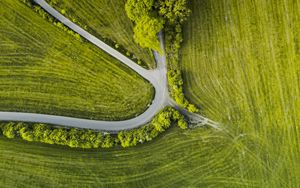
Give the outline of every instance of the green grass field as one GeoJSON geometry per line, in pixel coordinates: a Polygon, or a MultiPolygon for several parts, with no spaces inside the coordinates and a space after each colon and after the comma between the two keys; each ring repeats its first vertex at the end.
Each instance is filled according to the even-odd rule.
{"type": "Polygon", "coordinates": [[[217,187],[299,187],[300,166],[299,129],[299,106],[300,21],[299,2],[290,0],[269,1],[263,0],[228,1],[224,0],[192,0],[193,13],[184,29],[185,42],[181,54],[187,95],[191,101],[202,107],[203,114],[222,123],[223,131],[201,128],[183,131],[173,127],[155,141],[127,149],[118,148],[107,150],[78,150],[61,147],[0,138],[0,182],[3,187],[80,187],[217,187]]]}
{"type": "Polygon", "coordinates": [[[77,41],[75,38],[44,20],[37,14],[23,4],[18,1],[5,0],[0,2],[1,7],[0,10],[1,15],[0,20],[0,93],[0,111],[16,111],[52,114],[97,119],[109,119],[113,120],[133,117],[143,112],[151,101],[154,93],[153,87],[141,77],[104,52],[92,45],[85,42],[77,41]]]}
{"type": "MultiPolygon", "coordinates": [[[[69,17],[74,18],[81,23],[88,26],[89,30],[92,30],[92,34],[106,38],[116,42],[121,45],[129,51],[134,54],[137,58],[141,59],[145,62],[147,66],[151,68],[155,67],[155,63],[150,50],[146,49],[142,49],[139,45],[134,42],[133,37],[133,24],[127,16],[125,12],[125,4],[126,0],[119,0],[115,1],[107,0],[91,0],[87,1],[69,0],[62,1],[55,1],[59,3],[53,6],[55,8],[58,10],[62,10],[62,9],[66,12],[66,16],[69,17]]],[[[53,2],[53,0],[48,0],[48,2],[53,2]]]]}
{"type": "MultiPolygon", "coordinates": [[[[74,187],[82,186],[91,187],[205,187],[209,186],[214,187],[223,187],[256,186],[261,184],[260,174],[256,174],[254,170],[259,170],[265,173],[265,177],[270,176],[272,172],[267,169],[267,165],[264,161],[252,154],[251,150],[245,150],[243,142],[244,138],[234,138],[212,130],[198,129],[183,131],[176,128],[172,128],[166,134],[150,143],[127,149],[116,148],[112,150],[93,151],[89,150],[77,150],[61,147],[22,142],[17,140],[12,140],[0,139],[0,162],[1,185],[5,187],[59,187],[63,186],[74,187]]],[[[276,181],[281,181],[281,177],[276,181]]],[[[265,179],[266,183],[269,179],[265,179]]]]}
{"type": "MultiPolygon", "coordinates": [[[[193,0],[192,14],[184,29],[184,37],[185,41],[181,53],[185,85],[185,91],[189,99],[201,107],[205,115],[221,123],[230,130],[231,134],[254,138],[254,142],[263,146],[263,150],[255,147],[251,149],[254,156],[258,156],[272,173],[269,177],[259,169],[254,168],[252,173],[259,175],[259,179],[269,182],[268,187],[295,187],[295,177],[300,177],[300,148],[299,144],[300,132],[300,78],[299,74],[300,68],[300,2],[289,0],[276,0],[268,1],[264,0],[246,1],[233,0],[229,1],[221,0],[211,0],[201,1],[193,0]]],[[[253,162],[253,166],[258,166],[257,162],[253,162]]],[[[245,178],[251,177],[247,173],[245,178]]]]}

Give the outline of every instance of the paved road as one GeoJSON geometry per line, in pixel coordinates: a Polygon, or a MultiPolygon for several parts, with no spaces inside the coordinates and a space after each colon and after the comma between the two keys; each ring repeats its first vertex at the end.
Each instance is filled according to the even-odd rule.
{"type": "MultiPolygon", "coordinates": [[[[170,104],[170,101],[167,83],[167,77],[166,60],[165,56],[162,56],[155,52],[154,54],[157,64],[157,68],[154,70],[147,70],[138,65],[119,52],[109,46],[100,40],[69,20],[54,9],[43,0],[33,0],[54,17],[76,32],[86,39],[111,55],[135,71],[151,83],[155,89],[155,97],[148,109],[140,115],[132,119],[121,121],[101,121],[75,118],[60,116],[30,113],[8,112],[0,112],[0,120],[9,121],[38,122],[72,127],[85,128],[115,132],[122,130],[135,128],[145,124],[151,120],[161,109],[170,104]]],[[[159,37],[161,44],[161,48],[164,49],[162,35],[160,32],[159,37]]]]}

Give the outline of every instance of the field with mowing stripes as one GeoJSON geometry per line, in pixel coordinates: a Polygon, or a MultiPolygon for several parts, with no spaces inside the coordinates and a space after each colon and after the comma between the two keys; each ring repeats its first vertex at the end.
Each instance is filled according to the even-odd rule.
{"type": "Polygon", "coordinates": [[[0,111],[12,111],[31,112],[106,120],[127,119],[143,112],[151,101],[154,93],[154,90],[151,85],[138,75],[104,52],[92,45],[85,42],[80,41],[44,20],[37,14],[20,2],[17,1],[4,0],[0,2],[0,42],[0,111]]]}
{"type": "Polygon", "coordinates": [[[56,4],[52,3],[52,6],[56,9],[65,14],[65,16],[69,18],[74,19],[87,26],[89,31],[94,35],[106,38],[116,42],[132,53],[134,54],[134,56],[144,61],[148,67],[152,68],[155,66],[154,59],[150,53],[153,53],[147,49],[142,49],[139,45],[134,42],[133,37],[133,24],[127,16],[125,12],[125,4],[126,0],[119,0],[115,1],[107,0],[91,0],[87,1],[65,0],[63,1],[47,0],[51,5],[51,2],[57,2],[56,4]]]}
{"type": "Polygon", "coordinates": [[[67,185],[71,187],[82,185],[89,187],[172,187],[205,187],[209,186],[218,187],[228,187],[251,186],[261,185],[260,174],[256,174],[254,170],[259,170],[266,173],[266,176],[271,173],[265,169],[266,165],[263,160],[252,155],[252,151],[244,148],[244,138],[234,138],[223,133],[207,129],[198,129],[183,131],[176,128],[171,128],[166,134],[150,143],[144,144],[133,148],[123,149],[118,148],[111,150],[94,151],[67,149],[69,148],[21,142],[17,140],[12,140],[0,139],[0,173],[2,178],[1,183],[4,187],[14,187],[18,186],[27,187],[58,187],[67,185]]]}
{"type": "MultiPolygon", "coordinates": [[[[248,137],[252,137],[255,143],[260,143],[264,149],[255,147],[251,149],[254,156],[259,157],[264,163],[266,170],[272,172],[268,175],[259,169],[260,164],[253,161],[253,165],[259,168],[253,172],[249,169],[242,170],[258,174],[260,179],[265,181],[269,187],[295,187],[296,177],[300,177],[300,147],[299,143],[300,133],[300,16],[300,2],[289,0],[276,0],[268,1],[264,0],[244,1],[233,0],[229,1],[223,0],[208,0],[202,1],[192,0],[192,14],[184,29],[184,44],[181,52],[182,68],[184,73],[185,91],[188,98],[201,107],[203,112],[206,116],[222,123],[233,134],[247,140],[248,137]]],[[[249,178],[251,174],[245,174],[243,178],[249,178]]],[[[241,153],[241,158],[245,154],[241,153]]]]}

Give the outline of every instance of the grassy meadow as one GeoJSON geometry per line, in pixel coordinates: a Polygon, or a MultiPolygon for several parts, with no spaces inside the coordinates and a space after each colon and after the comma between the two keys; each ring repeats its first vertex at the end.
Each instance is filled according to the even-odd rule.
{"type": "Polygon", "coordinates": [[[0,2],[0,42],[0,111],[9,111],[33,112],[87,118],[108,120],[127,119],[143,112],[151,101],[154,93],[153,87],[141,77],[130,69],[125,67],[121,63],[91,44],[80,41],[44,20],[40,16],[19,1],[4,0],[0,2]]]}
{"type": "Polygon", "coordinates": [[[134,42],[133,35],[133,24],[127,16],[125,10],[125,4],[126,0],[118,0],[114,1],[108,0],[91,0],[87,1],[69,0],[60,1],[50,0],[46,0],[55,8],[66,15],[69,18],[74,19],[87,26],[87,30],[96,36],[104,37],[113,41],[117,43],[122,46],[131,53],[137,58],[143,60],[149,68],[155,68],[155,63],[154,59],[150,53],[152,53],[150,50],[141,48],[139,45],[134,42]]]}
{"type": "MultiPolygon", "coordinates": [[[[15,139],[11,140],[0,138],[0,162],[1,185],[5,187],[109,187],[171,187],[257,187],[262,184],[261,174],[256,171],[265,172],[265,177],[271,176],[272,172],[264,161],[252,153],[251,149],[257,146],[253,141],[251,148],[245,148],[244,138],[232,137],[222,132],[218,132],[208,129],[198,129],[183,131],[178,128],[174,127],[165,134],[151,142],[128,149],[124,149],[118,148],[106,150],[78,150],[49,145],[19,141],[15,139]]],[[[281,180],[285,177],[281,177],[273,180],[279,182],[283,185],[287,185],[281,180]]],[[[266,186],[271,180],[265,179],[266,186]]]]}
{"type": "MultiPolygon", "coordinates": [[[[251,148],[252,155],[256,156],[264,162],[266,170],[273,172],[268,175],[259,168],[259,164],[254,161],[252,165],[258,167],[253,169],[242,169],[257,174],[266,187],[296,187],[296,177],[300,177],[300,126],[300,10],[300,2],[291,0],[256,0],[252,1],[224,0],[192,0],[192,14],[184,29],[184,42],[181,54],[181,62],[185,84],[185,93],[190,100],[201,107],[203,113],[210,118],[220,122],[231,135],[243,137],[244,139],[253,138],[254,143],[263,146],[251,148]]],[[[250,178],[251,174],[245,174],[244,179],[250,178]]]]}

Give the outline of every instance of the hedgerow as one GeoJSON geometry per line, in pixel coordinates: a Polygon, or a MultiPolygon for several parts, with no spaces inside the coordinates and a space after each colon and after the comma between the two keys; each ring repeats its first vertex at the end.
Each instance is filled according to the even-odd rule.
{"type": "Polygon", "coordinates": [[[128,130],[122,131],[118,133],[118,140],[119,140],[122,147],[128,147],[137,145],[139,143],[143,143],[149,141],[150,141],[169,128],[172,124],[176,124],[178,126],[182,129],[187,129],[188,125],[184,118],[184,116],[174,109],[170,107],[167,107],[159,113],[149,124],[137,129],[128,130]]]}
{"type": "Polygon", "coordinates": [[[184,119],[184,116],[177,111],[170,107],[166,107],[148,124],[139,128],[131,130],[126,130],[122,131],[117,134],[111,134],[107,132],[91,130],[87,129],[69,128],[58,127],[45,124],[37,123],[11,122],[4,122],[0,123],[0,134],[10,139],[19,138],[27,141],[68,146],[74,148],[111,148],[120,145],[123,147],[128,147],[137,145],[139,143],[143,143],[147,141],[150,141],[166,130],[173,124],[177,124],[180,128],[185,129],[187,128],[187,124],[184,119]]]}

